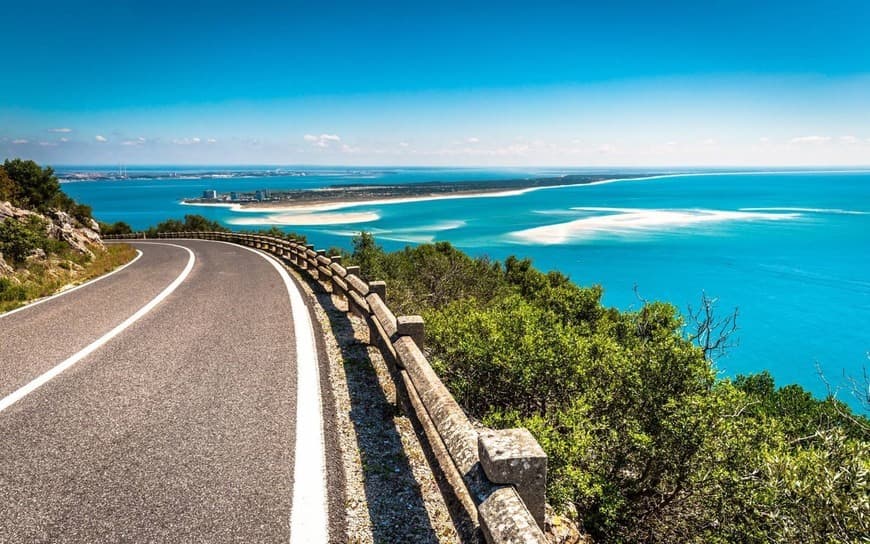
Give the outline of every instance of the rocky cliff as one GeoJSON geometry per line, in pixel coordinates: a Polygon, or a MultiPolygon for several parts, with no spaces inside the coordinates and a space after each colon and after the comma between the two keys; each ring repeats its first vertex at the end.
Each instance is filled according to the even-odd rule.
{"type": "MultiPolygon", "coordinates": [[[[41,214],[14,206],[9,202],[0,202],[0,224],[9,219],[23,223],[27,223],[31,217],[38,217],[45,224],[45,234],[48,238],[62,242],[77,254],[86,255],[89,259],[94,257],[93,249],[103,249],[97,222],[89,218],[83,223],[64,211],[53,210],[45,214],[41,214]]],[[[15,271],[0,251],[0,276],[9,276],[15,271]]],[[[34,249],[28,257],[28,260],[44,260],[49,258],[42,249],[34,249]]]]}

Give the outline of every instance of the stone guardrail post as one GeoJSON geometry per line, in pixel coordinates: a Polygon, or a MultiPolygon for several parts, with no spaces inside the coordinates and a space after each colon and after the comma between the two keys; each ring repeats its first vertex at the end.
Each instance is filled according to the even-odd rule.
{"type": "Polygon", "coordinates": [[[546,491],[547,465],[547,455],[529,431],[523,428],[499,430],[485,430],[478,435],[478,448],[481,465],[488,479],[495,483],[513,485],[521,497],[540,528],[544,530],[546,491]]]}
{"type": "Polygon", "coordinates": [[[418,315],[412,315],[408,316],[397,316],[397,336],[408,336],[412,338],[422,352],[425,348],[425,343],[426,339],[424,319],[418,315]]]}

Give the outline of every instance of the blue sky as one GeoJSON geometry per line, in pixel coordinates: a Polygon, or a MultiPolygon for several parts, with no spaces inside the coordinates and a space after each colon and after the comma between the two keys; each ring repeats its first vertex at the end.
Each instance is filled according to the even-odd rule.
{"type": "Polygon", "coordinates": [[[354,164],[484,165],[870,165],[870,2],[855,0],[819,2],[796,1],[518,2],[183,2],[144,1],[20,2],[4,0],[0,90],[0,155],[27,157],[53,164],[354,164]]]}

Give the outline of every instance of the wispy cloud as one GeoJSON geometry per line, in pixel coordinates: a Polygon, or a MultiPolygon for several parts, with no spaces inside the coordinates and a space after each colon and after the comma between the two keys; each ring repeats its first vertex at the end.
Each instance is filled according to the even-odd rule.
{"type": "Polygon", "coordinates": [[[148,141],[143,137],[139,137],[135,139],[123,140],[120,145],[129,146],[140,146],[146,143],[148,141]]]}
{"type": "Polygon", "coordinates": [[[180,139],[174,139],[171,143],[178,145],[195,145],[201,143],[201,139],[199,137],[195,137],[189,138],[185,137],[180,139]]]}
{"type": "Polygon", "coordinates": [[[57,142],[41,141],[39,143],[40,146],[45,147],[53,147],[57,146],[57,142]]]}
{"type": "Polygon", "coordinates": [[[217,139],[213,138],[206,139],[208,144],[212,144],[217,143],[217,139]]]}
{"type": "Polygon", "coordinates": [[[65,137],[61,137],[57,140],[60,142],[61,142],[65,143],[69,141],[69,138],[65,137]]]}
{"type": "Polygon", "coordinates": [[[467,139],[466,137],[466,142],[470,144],[475,144],[480,142],[480,139],[477,137],[468,137],[467,139]]]}
{"type": "Polygon", "coordinates": [[[851,135],[840,136],[839,141],[842,143],[851,145],[858,144],[860,140],[856,137],[851,135]]]}
{"type": "Polygon", "coordinates": [[[312,143],[312,145],[323,148],[329,147],[330,144],[340,142],[341,140],[340,136],[336,134],[325,134],[316,135],[308,134],[304,135],[304,140],[312,143]]]}
{"type": "Polygon", "coordinates": [[[63,127],[64,128],[50,128],[49,127],[48,132],[53,133],[68,133],[72,132],[72,129],[63,127]]]}
{"type": "Polygon", "coordinates": [[[19,144],[17,145],[25,144],[29,143],[29,140],[25,139],[15,139],[10,143],[15,144],[19,144]]]}
{"type": "Polygon", "coordinates": [[[402,141],[404,142],[399,142],[398,145],[399,147],[406,148],[410,145],[408,144],[410,143],[402,141]]]}
{"type": "Polygon", "coordinates": [[[716,144],[716,140],[712,138],[709,138],[702,141],[702,144],[706,146],[711,146],[716,144]]]}
{"type": "Polygon", "coordinates": [[[828,136],[811,135],[809,136],[795,137],[790,140],[790,143],[797,144],[802,144],[806,143],[811,144],[815,144],[829,142],[832,138],[828,136]]]}
{"type": "Polygon", "coordinates": [[[102,143],[104,143],[108,141],[108,139],[101,135],[96,135],[95,138],[96,141],[102,143]]]}

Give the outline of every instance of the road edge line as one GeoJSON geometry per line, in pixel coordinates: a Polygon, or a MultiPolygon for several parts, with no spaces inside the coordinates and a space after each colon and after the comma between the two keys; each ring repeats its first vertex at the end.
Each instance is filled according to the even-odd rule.
{"type": "Polygon", "coordinates": [[[102,336],[78,352],[44,373],[0,400],[0,413],[77,363],[88,355],[92,353],[133,324],[148,313],[156,306],[174,292],[189,275],[196,261],[195,255],[191,249],[183,246],[172,244],[155,244],[181,248],[188,252],[189,256],[187,264],[179,276],[153,299],[124,321],[102,336]]]}
{"type": "Polygon", "coordinates": [[[296,418],[293,477],[293,493],[291,505],[290,544],[327,543],[329,539],[328,495],[326,484],[325,440],[323,426],[323,414],[320,370],[314,326],[304,298],[285,268],[276,258],[258,250],[230,242],[207,240],[247,250],[262,257],[276,269],[284,282],[290,301],[296,350],[297,379],[296,392],[296,418]],[[312,447],[316,443],[319,447],[312,447]]]}

